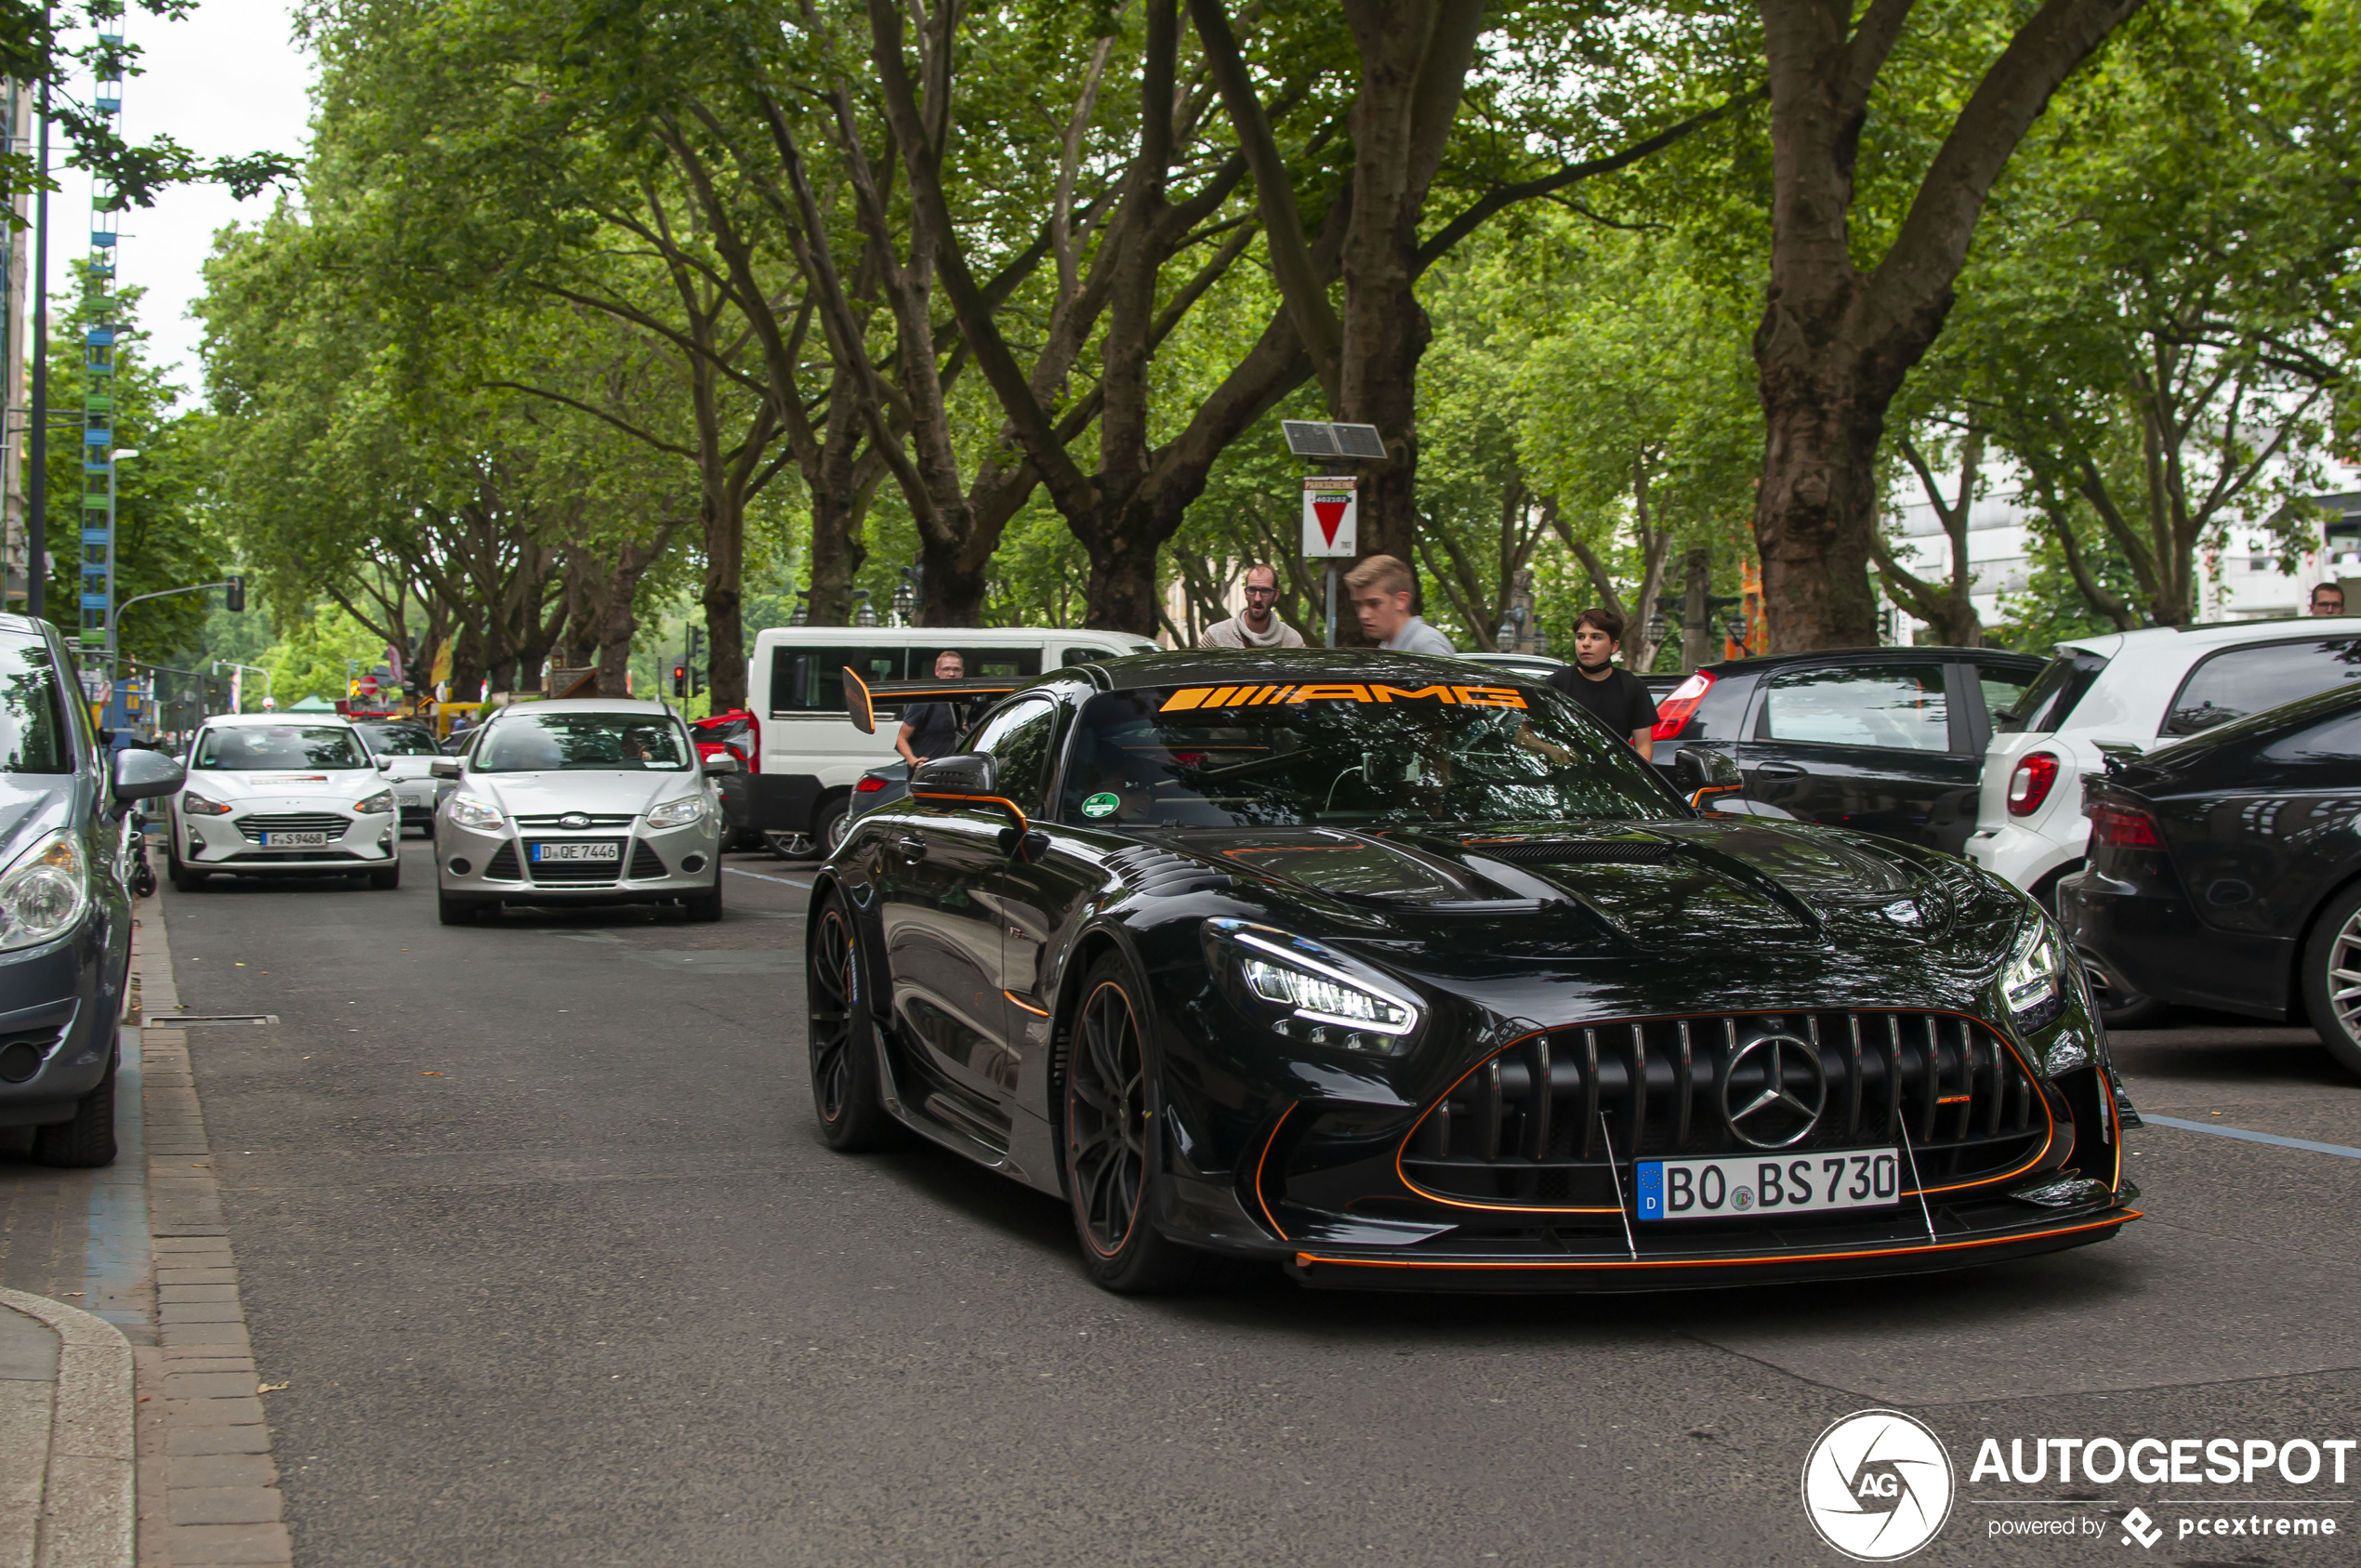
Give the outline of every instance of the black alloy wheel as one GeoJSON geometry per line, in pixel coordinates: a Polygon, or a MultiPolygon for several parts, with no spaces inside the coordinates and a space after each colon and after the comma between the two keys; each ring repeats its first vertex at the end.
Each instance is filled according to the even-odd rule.
{"type": "Polygon", "coordinates": [[[1146,1211],[1149,1188],[1158,1166],[1154,1156],[1157,1143],[1149,1049],[1141,1026],[1141,992],[1122,957],[1112,954],[1099,960],[1084,982],[1071,1036],[1065,1096],[1064,1175],[1087,1270],[1101,1287],[1128,1294],[1172,1290],[1193,1272],[1194,1255],[1157,1232],[1146,1211]]]}
{"type": "Polygon", "coordinates": [[[831,892],[811,929],[807,950],[808,1034],[814,1108],[824,1141],[839,1152],[855,1153],[897,1147],[904,1141],[901,1128],[883,1105],[868,982],[862,964],[857,926],[841,894],[831,892]]]}
{"type": "Polygon", "coordinates": [[[2348,1071],[2361,1075],[2361,887],[2340,893],[2321,913],[2304,947],[2301,985],[2306,1015],[2330,1055],[2348,1071]]]}

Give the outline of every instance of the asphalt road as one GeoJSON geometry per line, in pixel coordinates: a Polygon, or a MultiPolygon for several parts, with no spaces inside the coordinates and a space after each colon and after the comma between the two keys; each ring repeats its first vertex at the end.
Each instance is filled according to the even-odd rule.
{"type": "MultiPolygon", "coordinates": [[[[191,1030],[191,1049],[264,1378],[298,1564],[1176,1563],[1834,1563],[1798,1502],[1805,1451],[1830,1420],[1874,1404],[1909,1409],[1943,1436],[1960,1478],[1951,1522],[1917,1561],[2352,1562],[2361,1508],[2361,1453],[2343,1483],[2088,1487],[1970,1479],[1984,1437],[2361,1438],[2361,1161],[2158,1126],[2131,1136],[2150,1217],[2111,1243],[2045,1259],[1915,1281],[1633,1298],[1497,1298],[1307,1294],[1273,1277],[1180,1300],[1116,1299],[1083,1281],[1063,1208],[936,1152],[845,1158],[813,1134],[800,1021],[803,892],[786,862],[735,857],[721,926],[633,911],[508,916],[496,929],[438,927],[425,844],[413,839],[402,889],[239,885],[165,899],[181,998],[197,1013],[276,1012],[278,1028],[191,1030]],[[2335,1539],[2179,1540],[2175,1522],[2215,1506],[2337,1520],[2335,1539]],[[2168,1530],[2152,1551],[2127,1545],[2115,1519],[2138,1505],[2168,1530]],[[2003,1521],[2090,1520],[2074,1538],[1995,1536],[2003,1521]]],[[[2337,1145],[2361,1145],[2361,1089],[2300,1032],[2182,1030],[2117,1043],[2133,1095],[2145,1111],[2337,1145]]]]}

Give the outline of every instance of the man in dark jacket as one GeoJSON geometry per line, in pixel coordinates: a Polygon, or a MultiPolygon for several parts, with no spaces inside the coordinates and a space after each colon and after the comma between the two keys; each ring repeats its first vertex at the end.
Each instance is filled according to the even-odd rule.
{"type": "MultiPolygon", "coordinates": [[[[944,702],[917,703],[904,709],[895,748],[913,769],[925,760],[953,753],[965,715],[965,705],[944,702]]],[[[964,679],[964,657],[956,650],[944,650],[937,655],[933,669],[934,678],[944,681],[964,679]]]]}

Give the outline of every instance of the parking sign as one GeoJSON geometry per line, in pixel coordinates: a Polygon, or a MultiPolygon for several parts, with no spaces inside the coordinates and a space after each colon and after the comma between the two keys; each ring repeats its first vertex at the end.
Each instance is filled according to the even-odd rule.
{"type": "Polygon", "coordinates": [[[1307,558],[1351,558],[1357,555],[1357,480],[1352,477],[1321,477],[1303,480],[1302,555],[1307,558]]]}

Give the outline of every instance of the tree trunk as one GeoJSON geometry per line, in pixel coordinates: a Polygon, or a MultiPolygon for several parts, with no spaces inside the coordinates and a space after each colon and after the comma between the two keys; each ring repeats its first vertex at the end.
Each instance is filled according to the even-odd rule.
{"type": "Polygon", "coordinates": [[[1873,646],[1879,641],[1876,602],[1866,573],[1880,507],[1874,464],[1887,396],[1875,397],[1866,411],[1849,391],[1828,388],[1825,377],[1777,374],[1766,369],[1762,378],[1768,444],[1755,521],[1773,653],[1827,647],[1873,646]]]}

